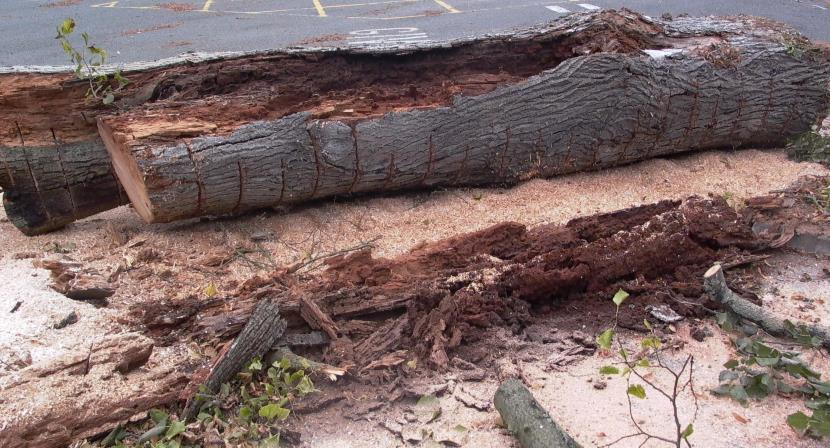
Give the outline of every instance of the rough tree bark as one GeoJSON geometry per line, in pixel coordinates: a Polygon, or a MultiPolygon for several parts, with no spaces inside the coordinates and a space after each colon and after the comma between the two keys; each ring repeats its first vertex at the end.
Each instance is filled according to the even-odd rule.
{"type": "Polygon", "coordinates": [[[680,151],[746,145],[773,146],[806,129],[826,111],[828,68],[824,58],[810,50],[811,45],[788,28],[752,19],[679,19],[672,22],[653,21],[626,10],[564,16],[546,26],[504,34],[409,46],[293,50],[195,56],[123,67],[132,82],[119,98],[117,111],[83,99],[84,85],[63,74],[6,73],[0,75],[0,179],[10,220],[30,234],[45,231],[123,202],[101,153],[98,121],[138,211],[149,221],[165,221],[206,214],[219,215],[337,195],[448,185],[511,183],[533,177],[600,168],[680,151]],[[89,161],[89,166],[63,162],[65,152],[71,160],[89,161]]]}
{"type": "MultiPolygon", "coordinates": [[[[658,24],[635,15],[613,12],[564,19],[532,34],[514,36],[509,45],[520,47],[530,42],[541,47],[526,57],[534,60],[547,57],[547,63],[490,84],[483,94],[436,98],[427,106],[418,101],[418,88],[429,89],[429,81],[412,81],[412,102],[399,97],[409,86],[390,84],[399,91],[395,106],[360,112],[350,99],[334,103],[334,111],[323,108],[327,103],[281,116],[266,111],[253,114],[262,121],[240,120],[241,106],[209,117],[170,103],[99,119],[99,129],[120,178],[137,211],[147,222],[165,222],[205,215],[237,214],[252,209],[298,203],[331,196],[453,185],[512,184],[522,180],[624,164],[656,156],[710,148],[783,145],[790,136],[804,132],[827,112],[830,69],[824,57],[812,52],[802,57],[787,48],[788,31],[749,21],[686,20],[658,24]],[[599,40],[616,42],[611,50],[590,47],[599,40]],[[545,54],[556,46],[559,54],[545,54]]],[[[400,56],[386,56],[390,67],[430,54],[431,49],[400,56]]],[[[218,109],[231,101],[220,94],[198,107],[218,109]]],[[[499,54],[481,56],[480,64],[500,65],[499,54]]],[[[431,55],[432,61],[440,68],[446,55],[431,55]]],[[[482,45],[472,41],[459,46],[482,45]]]]}
{"type": "Polygon", "coordinates": [[[529,390],[517,379],[511,379],[504,382],[496,391],[494,399],[494,404],[509,431],[518,438],[523,448],[580,448],[579,444],[572,439],[551,417],[549,413],[535,400],[529,390]]]}

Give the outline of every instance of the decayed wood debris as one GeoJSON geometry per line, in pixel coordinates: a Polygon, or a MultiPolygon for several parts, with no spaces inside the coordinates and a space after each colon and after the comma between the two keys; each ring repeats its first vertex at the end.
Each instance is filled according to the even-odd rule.
{"type": "MultiPolygon", "coordinates": [[[[191,336],[204,340],[225,340],[235,336],[252,314],[256,304],[267,298],[278,303],[281,317],[288,323],[286,335],[327,326],[330,340],[322,359],[331,364],[350,367],[353,376],[371,381],[384,377],[408,360],[421,359],[433,368],[446,369],[454,351],[467,339],[476,339],[476,335],[493,325],[520,326],[530,321],[530,308],[536,304],[578,303],[578,307],[606,299],[611,289],[633,279],[643,298],[620,321],[641,322],[648,312],[647,306],[667,303],[664,295],[641,292],[680,289],[692,305],[702,293],[699,277],[713,261],[740,258],[744,252],[766,246],[754,237],[747,226],[722,199],[691,198],[681,202],[668,201],[625,211],[575,220],[564,226],[544,226],[532,229],[513,223],[504,223],[484,230],[431,244],[395,259],[373,258],[368,250],[327,259],[327,270],[318,276],[296,276],[279,269],[269,278],[256,277],[242,285],[238,296],[228,301],[197,302],[137,310],[150,331],[161,339],[191,336]],[[314,297],[315,312],[310,314],[306,297],[314,297]]],[[[682,314],[700,312],[693,307],[669,303],[682,314]]],[[[574,319],[597,319],[593,314],[582,316],[573,310],[574,319]]]]}
{"type": "Polygon", "coordinates": [[[53,281],[52,288],[72,299],[77,300],[102,301],[113,295],[117,287],[96,270],[69,259],[43,259],[35,262],[36,266],[49,270],[53,281]]]}
{"type": "Polygon", "coordinates": [[[417,359],[417,365],[440,370],[460,366],[480,379],[498,365],[486,349],[480,356],[470,357],[477,341],[484,341],[493,326],[520,330],[538,322],[535,309],[546,306],[553,313],[566,312],[575,328],[614,318],[607,299],[621,286],[635,295],[619,313],[620,326],[640,326],[650,306],[669,305],[682,316],[702,315],[703,306],[712,307],[699,279],[716,260],[727,264],[751,258],[751,252],[768,248],[773,239],[757,238],[751,231],[752,223],[743,219],[721,198],[692,197],[682,201],[666,201],[616,212],[575,219],[564,225],[546,225],[530,228],[514,223],[502,223],[489,228],[417,247],[409,253],[390,259],[373,257],[369,249],[339,255],[325,261],[325,271],[306,275],[288,267],[246,281],[232,296],[138,305],[130,312],[146,335],[113,342],[98,341],[60,362],[27,369],[22,382],[0,390],[0,402],[15,403],[49,394],[50,388],[72,383],[79,396],[58,397],[53,411],[40,410],[24,419],[6,422],[0,440],[3,446],[64,446],[72,439],[94,435],[146,409],[190,398],[197,384],[224,382],[252,356],[269,352],[264,358],[269,362],[286,357],[325,375],[347,375],[352,380],[375,383],[406,377],[409,362],[417,359]],[[240,335],[231,350],[217,357],[216,368],[160,364],[157,347],[189,339],[216,346],[240,335]],[[102,379],[101,387],[113,392],[103,399],[81,384],[90,374],[102,379]],[[285,347],[296,347],[313,362],[306,363],[285,347]],[[274,343],[283,326],[284,334],[274,343]]]}
{"type": "Polygon", "coordinates": [[[451,185],[511,183],[534,177],[601,168],[675,152],[723,147],[781,145],[790,136],[803,132],[827,113],[828,58],[788,28],[753,19],[678,18],[672,22],[654,21],[625,10],[562,17],[545,26],[507,34],[408,47],[286,51],[216,57],[186,65],[183,60],[127,69],[131,81],[116,112],[82,101],[82,89],[64,75],[0,74],[0,156],[4,165],[0,178],[10,219],[27,233],[37,233],[123,202],[107,162],[100,158],[103,140],[115,163],[115,169],[136,210],[148,221],[168,221],[196,216],[233,214],[256,208],[297,203],[330,196],[451,185]]]}

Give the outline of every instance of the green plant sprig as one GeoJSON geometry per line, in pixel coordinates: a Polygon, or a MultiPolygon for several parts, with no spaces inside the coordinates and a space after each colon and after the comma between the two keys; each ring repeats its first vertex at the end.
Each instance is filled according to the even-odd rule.
{"type": "Polygon", "coordinates": [[[81,33],[83,47],[79,50],[73,45],[69,37],[74,33],[76,26],[75,20],[67,17],[57,28],[57,38],[64,52],[70,59],[75,67],[74,71],[77,78],[89,82],[89,87],[85,96],[101,100],[104,105],[110,105],[114,103],[116,94],[129,84],[129,80],[118,69],[110,75],[102,71],[102,67],[107,63],[108,53],[103,49],[91,43],[90,35],[85,32],[81,33]]]}

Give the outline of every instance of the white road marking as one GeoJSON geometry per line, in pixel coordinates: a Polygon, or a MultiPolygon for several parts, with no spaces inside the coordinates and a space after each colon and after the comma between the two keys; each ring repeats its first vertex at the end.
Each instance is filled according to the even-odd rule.
{"type": "Polygon", "coordinates": [[[403,28],[390,28],[372,29],[352,31],[347,39],[349,45],[385,44],[390,45],[406,43],[428,42],[427,34],[414,27],[405,27],[403,28]]]}
{"type": "Polygon", "coordinates": [[[584,3],[579,3],[578,5],[583,8],[589,10],[598,10],[602,9],[601,7],[590,4],[584,3]]]}
{"type": "Polygon", "coordinates": [[[566,14],[570,12],[569,10],[565,8],[560,6],[553,5],[551,6],[546,6],[546,8],[552,11],[557,13],[566,14]]]}
{"type": "Polygon", "coordinates": [[[826,7],[814,4],[815,5],[811,5],[813,6],[820,9],[824,10],[828,10],[828,8],[826,8],[826,7]]]}

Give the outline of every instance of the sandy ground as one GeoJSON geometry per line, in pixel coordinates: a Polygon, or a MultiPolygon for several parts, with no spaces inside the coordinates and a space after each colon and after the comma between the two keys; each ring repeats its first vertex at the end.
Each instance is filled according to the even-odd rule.
{"type": "MultiPolygon", "coordinates": [[[[256,272],[373,240],[378,254],[389,256],[401,253],[422,241],[432,241],[509,220],[531,225],[564,222],[571,218],[694,194],[724,195],[737,206],[742,198],[785,187],[801,175],[829,173],[819,165],[792,163],[779,151],[748,150],[694,154],[670,159],[658,159],[606,171],[531,181],[510,189],[460,189],[338,202],[329,201],[292,209],[289,213],[268,211],[233,219],[206,220],[164,225],[145,225],[127,206],[78,222],[59,232],[27,239],[0,214],[0,365],[0,386],[24,364],[44,361],[83,347],[83,341],[119,330],[119,317],[129,305],[199,294],[213,281],[223,294],[256,272]],[[13,255],[33,251],[39,256],[69,256],[107,273],[126,267],[108,307],[100,308],[70,300],[47,288],[48,273],[32,267],[31,260],[16,260],[13,255]],[[208,255],[241,254],[220,269],[199,268],[199,260],[208,255]],[[80,322],[59,331],[51,326],[74,309],[80,316],[80,322]],[[149,248],[160,261],[151,265],[139,262],[149,248]],[[14,314],[9,312],[18,301],[23,303],[14,314]]],[[[721,447],[820,446],[798,438],[784,423],[785,416],[801,405],[798,401],[774,399],[744,407],[704,392],[716,385],[720,365],[731,356],[728,341],[720,332],[701,343],[684,336],[688,327],[681,323],[677,336],[687,343],[686,350],[697,357],[696,379],[700,405],[694,440],[696,446],[721,447]]],[[[562,372],[544,372],[541,360],[520,361],[525,374],[532,379],[536,396],[583,445],[596,447],[630,432],[622,379],[608,380],[606,389],[596,390],[597,368],[609,361],[595,355],[572,365],[562,372]]],[[[405,418],[405,404],[353,421],[323,411],[303,418],[306,447],[405,446],[400,437],[377,423],[405,418]]],[[[779,264],[766,274],[772,277],[786,271],[784,284],[766,286],[765,301],[778,312],[799,317],[830,319],[830,287],[825,280],[801,281],[804,269],[812,269],[811,279],[818,279],[826,261],[817,259],[810,267],[779,264]],[[813,300],[809,302],[791,298],[800,294],[813,300]]],[[[449,394],[442,398],[443,414],[432,426],[449,429],[462,424],[466,429],[464,447],[510,447],[515,442],[497,424],[497,413],[467,408],[449,394]]],[[[655,397],[637,405],[636,415],[657,431],[665,431],[667,405],[655,397]]],[[[492,396],[496,381],[454,385],[453,391],[463,390],[487,402],[492,396]]],[[[628,440],[615,446],[637,446],[640,441],[628,440]]],[[[0,404],[7,411],[14,406],[0,404]]]]}

